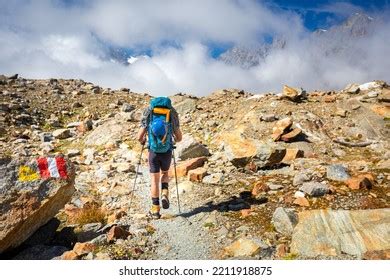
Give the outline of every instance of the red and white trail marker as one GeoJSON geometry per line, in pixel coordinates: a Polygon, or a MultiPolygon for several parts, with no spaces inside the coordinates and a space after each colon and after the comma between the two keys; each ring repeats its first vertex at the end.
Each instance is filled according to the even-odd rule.
{"type": "Polygon", "coordinates": [[[58,156],[56,157],[46,157],[38,158],[37,161],[40,174],[41,178],[51,178],[49,177],[58,178],[64,178],[64,179],[68,177],[67,172],[65,159],[62,157],[58,156]]]}

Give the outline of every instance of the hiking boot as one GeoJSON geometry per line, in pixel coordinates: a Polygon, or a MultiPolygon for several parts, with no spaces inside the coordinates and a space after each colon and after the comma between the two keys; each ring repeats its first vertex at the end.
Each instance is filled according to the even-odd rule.
{"type": "Polygon", "coordinates": [[[168,209],[170,205],[169,200],[169,194],[168,189],[164,189],[162,190],[161,201],[163,209],[168,209]]]}
{"type": "Polygon", "coordinates": [[[160,210],[160,206],[156,205],[152,205],[151,209],[148,214],[149,214],[150,217],[154,219],[160,219],[161,217],[160,210]]]}

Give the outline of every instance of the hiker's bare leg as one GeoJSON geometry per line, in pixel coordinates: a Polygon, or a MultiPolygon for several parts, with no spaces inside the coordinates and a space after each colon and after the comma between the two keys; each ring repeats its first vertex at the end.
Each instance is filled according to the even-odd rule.
{"type": "Polygon", "coordinates": [[[169,179],[168,170],[166,171],[161,171],[161,179],[162,197],[162,205],[164,209],[168,209],[169,207],[169,196],[168,187],[169,179]]]}
{"type": "Polygon", "coordinates": [[[162,174],[161,179],[161,183],[169,183],[169,179],[168,170],[166,171],[161,171],[162,174]]]}
{"type": "Polygon", "coordinates": [[[154,198],[159,198],[159,193],[160,177],[160,173],[150,173],[151,181],[151,197],[154,198]]]}

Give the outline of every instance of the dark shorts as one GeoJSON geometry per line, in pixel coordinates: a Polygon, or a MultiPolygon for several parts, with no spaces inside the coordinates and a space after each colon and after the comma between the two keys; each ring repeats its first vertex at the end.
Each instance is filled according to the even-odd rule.
{"type": "Polygon", "coordinates": [[[169,151],[165,153],[156,153],[152,151],[149,150],[148,161],[149,163],[150,173],[159,173],[161,169],[161,171],[168,171],[170,167],[172,158],[172,151],[169,151]]]}

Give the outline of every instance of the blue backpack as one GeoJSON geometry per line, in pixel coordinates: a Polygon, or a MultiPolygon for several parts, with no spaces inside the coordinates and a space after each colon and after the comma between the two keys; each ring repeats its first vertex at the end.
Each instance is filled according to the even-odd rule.
{"type": "Polygon", "coordinates": [[[150,100],[150,107],[151,111],[150,120],[148,126],[148,141],[150,150],[156,153],[163,153],[167,152],[173,148],[172,139],[172,126],[170,116],[171,118],[171,108],[172,110],[171,100],[167,97],[158,97],[150,100]]]}

